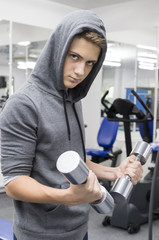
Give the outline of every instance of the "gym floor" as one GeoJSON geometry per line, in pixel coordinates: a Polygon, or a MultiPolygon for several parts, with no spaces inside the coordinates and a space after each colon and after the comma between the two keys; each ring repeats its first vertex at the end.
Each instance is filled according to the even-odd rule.
{"type": "MultiPolygon", "coordinates": [[[[95,240],[99,239],[102,240],[106,240],[111,238],[111,240],[121,240],[125,239],[130,240],[136,240],[134,239],[141,240],[147,240],[148,238],[148,223],[141,225],[140,229],[138,233],[130,234],[126,230],[115,227],[114,227],[110,225],[106,227],[103,226],[102,223],[105,216],[101,214],[97,214],[93,209],[91,209],[89,223],[89,240],[95,240]]],[[[0,193],[0,218],[2,218],[7,220],[12,221],[13,215],[13,203],[11,199],[4,193],[0,193]]],[[[154,221],[153,222],[153,240],[158,240],[159,238],[159,219],[154,221]]]]}

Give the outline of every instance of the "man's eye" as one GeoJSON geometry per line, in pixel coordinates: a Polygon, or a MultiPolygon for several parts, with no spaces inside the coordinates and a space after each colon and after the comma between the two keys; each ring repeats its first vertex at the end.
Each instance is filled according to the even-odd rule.
{"type": "Polygon", "coordinates": [[[71,57],[73,60],[77,60],[78,58],[78,56],[73,54],[71,54],[71,57]]]}
{"type": "Polygon", "coordinates": [[[96,63],[92,61],[88,61],[87,64],[87,65],[92,66],[96,63]]]}

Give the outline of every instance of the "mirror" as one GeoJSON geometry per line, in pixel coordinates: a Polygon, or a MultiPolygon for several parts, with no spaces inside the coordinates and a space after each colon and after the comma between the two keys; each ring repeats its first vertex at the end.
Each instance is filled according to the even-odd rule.
{"type": "MultiPolygon", "coordinates": [[[[154,112],[156,81],[156,67],[155,63],[147,62],[143,64],[139,59],[152,58],[156,61],[155,57],[156,51],[155,49],[147,49],[141,45],[139,46],[113,41],[108,41],[108,50],[106,60],[103,66],[103,71],[102,94],[107,90],[109,90],[108,100],[111,102],[116,98],[130,98],[130,88],[134,88],[135,90],[145,92],[145,98],[150,102],[151,100],[151,109],[154,114],[154,112]],[[150,54],[147,58],[146,54],[150,54]]],[[[28,78],[37,60],[46,41],[53,30],[13,22],[12,25],[9,21],[2,20],[0,23],[1,40],[0,38],[0,96],[2,104],[8,96],[9,88],[9,82],[14,93],[28,78]],[[12,61],[10,64],[10,53],[11,52],[12,61]],[[11,80],[9,77],[11,74],[11,80]]]]}
{"type": "MultiPolygon", "coordinates": [[[[0,110],[1,110],[9,96],[9,94],[19,89],[29,76],[37,60],[46,41],[49,37],[52,31],[51,29],[46,29],[38,27],[26,25],[24,24],[14,23],[4,20],[0,20],[0,36],[1,34],[0,43],[0,110]]],[[[4,190],[3,186],[3,182],[1,172],[0,174],[0,192],[4,190]]]]}
{"type": "MultiPolygon", "coordinates": [[[[109,94],[107,96],[107,102],[110,106],[114,99],[119,98],[127,99],[132,101],[136,104],[138,108],[145,112],[145,111],[141,105],[136,99],[131,92],[131,89],[134,89],[138,94],[151,111],[154,117],[159,101],[157,96],[157,104],[155,107],[156,96],[155,92],[158,87],[158,49],[153,47],[147,46],[137,45],[137,46],[129,44],[122,43],[110,41],[108,43],[108,50],[106,60],[103,65],[102,97],[106,90],[109,90],[109,94]]],[[[159,114],[157,114],[157,121],[159,118],[159,114]]],[[[102,114],[103,112],[103,105],[102,107],[102,114]]],[[[135,130],[139,130],[136,127],[135,130]]],[[[124,130],[122,127],[120,129],[124,130]]]]}
{"type": "Polygon", "coordinates": [[[15,91],[19,89],[20,87],[28,78],[31,72],[34,67],[37,60],[46,41],[49,37],[52,31],[51,29],[47,29],[39,27],[31,26],[23,24],[15,23],[11,23],[7,21],[3,20],[0,23],[0,30],[2,38],[0,40],[0,92],[1,106],[8,97],[10,92],[10,95],[15,91]],[[11,73],[11,83],[9,81],[9,76],[11,73]],[[11,55],[11,60],[9,59],[11,55]],[[10,86],[11,85],[11,90],[9,84],[10,86]]]}
{"type": "Polygon", "coordinates": [[[1,35],[0,42],[0,108],[4,106],[3,105],[8,97],[8,87],[9,73],[9,21],[4,20],[0,20],[0,31],[1,35]]]}

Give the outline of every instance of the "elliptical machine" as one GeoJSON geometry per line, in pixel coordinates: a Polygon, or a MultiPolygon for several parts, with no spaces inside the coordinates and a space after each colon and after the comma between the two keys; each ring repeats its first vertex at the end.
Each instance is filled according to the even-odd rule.
{"type": "MultiPolygon", "coordinates": [[[[103,226],[111,225],[113,226],[122,228],[127,230],[129,234],[136,233],[139,231],[141,225],[148,222],[149,212],[149,207],[151,191],[152,180],[153,174],[153,168],[150,168],[148,174],[139,183],[135,185],[127,201],[125,201],[120,204],[116,205],[113,211],[112,216],[106,216],[103,221],[103,226]]],[[[108,91],[105,93],[102,99],[102,103],[105,108],[105,112],[109,121],[116,121],[123,122],[124,124],[125,141],[126,147],[127,156],[129,155],[132,149],[131,135],[131,131],[130,126],[131,122],[142,123],[145,134],[148,136],[148,130],[147,123],[152,122],[153,120],[153,116],[149,109],[146,105],[133,89],[132,91],[133,95],[137,98],[145,110],[145,113],[138,109],[137,106],[130,101],[125,99],[120,98],[115,100],[112,105],[108,108],[105,102],[105,98],[108,93],[108,91]],[[132,115],[136,117],[132,119],[132,115]],[[117,116],[120,114],[122,117],[117,116]]],[[[154,204],[153,219],[159,218],[158,209],[159,211],[159,195],[157,192],[159,192],[159,173],[155,181],[157,181],[156,185],[156,193],[154,197],[154,204]]]]}

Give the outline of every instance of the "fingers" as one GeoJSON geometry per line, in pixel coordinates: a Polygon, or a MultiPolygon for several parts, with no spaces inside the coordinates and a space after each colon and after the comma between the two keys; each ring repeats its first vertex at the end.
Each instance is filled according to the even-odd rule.
{"type": "Polygon", "coordinates": [[[136,160],[136,159],[135,155],[132,155],[128,157],[123,161],[122,162],[120,166],[121,175],[122,174],[126,173],[125,172],[126,167],[127,168],[129,164],[135,162],[136,160]]]}
{"type": "Polygon", "coordinates": [[[128,175],[129,175],[134,186],[140,179],[141,179],[143,174],[143,170],[140,162],[136,160],[136,156],[134,155],[132,155],[128,157],[121,163],[120,168],[120,172],[119,170],[120,177],[122,177],[127,174],[128,175]]]}
{"type": "Polygon", "coordinates": [[[99,182],[95,174],[90,170],[89,175],[87,179],[86,185],[85,183],[87,189],[89,193],[92,193],[92,196],[96,198],[95,200],[100,199],[102,196],[102,194],[99,182]]]}
{"type": "Polygon", "coordinates": [[[131,181],[134,185],[137,184],[138,181],[142,178],[143,174],[143,170],[140,162],[136,161],[132,161],[128,166],[126,169],[125,173],[129,175],[131,179],[131,181]]]}
{"type": "Polygon", "coordinates": [[[85,203],[90,203],[95,201],[101,199],[102,195],[102,194],[101,190],[100,185],[96,176],[92,171],[90,171],[87,179],[86,183],[80,184],[81,185],[76,185],[70,184],[69,192],[71,195],[70,200],[71,198],[71,203],[70,201],[69,205],[77,205],[85,203]]]}

